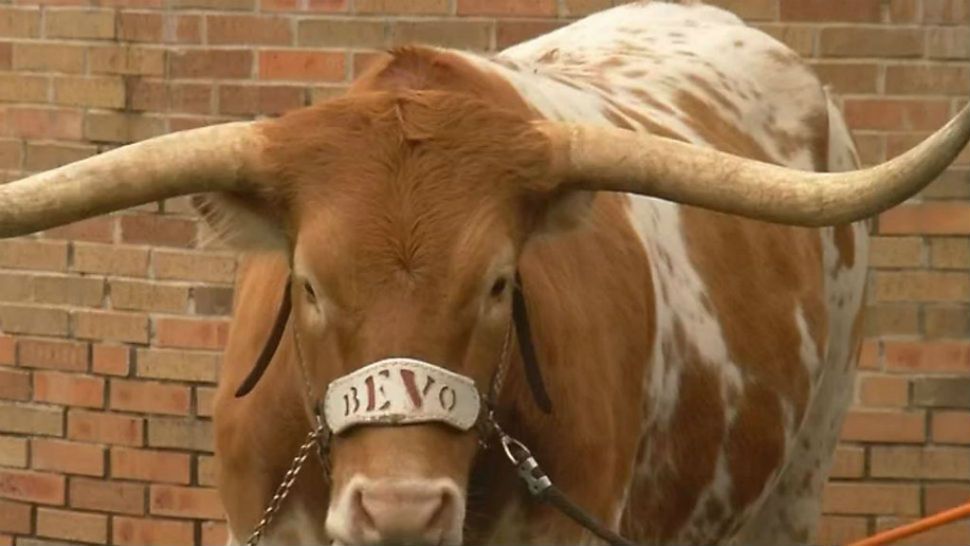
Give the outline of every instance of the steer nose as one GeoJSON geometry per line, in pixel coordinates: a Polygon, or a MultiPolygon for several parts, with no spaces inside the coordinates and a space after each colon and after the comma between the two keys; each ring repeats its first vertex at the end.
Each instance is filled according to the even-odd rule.
{"type": "Polygon", "coordinates": [[[341,542],[357,544],[457,544],[461,542],[463,507],[456,487],[448,480],[367,480],[357,479],[348,484],[338,510],[345,514],[331,514],[327,524],[331,529],[331,536],[341,542]]]}

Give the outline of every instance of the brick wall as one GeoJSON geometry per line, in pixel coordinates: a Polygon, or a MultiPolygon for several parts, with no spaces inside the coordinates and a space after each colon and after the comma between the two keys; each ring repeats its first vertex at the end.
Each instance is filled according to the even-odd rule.
{"type": "MultiPolygon", "coordinates": [[[[223,544],[225,532],[214,488],[211,452],[211,399],[227,328],[236,258],[222,249],[198,245],[207,235],[183,199],[177,198],[0,244],[0,544],[41,544],[53,540],[121,544],[223,544]]],[[[0,182],[54,167],[130,141],[214,122],[280,113],[339,93],[365,64],[372,49],[415,40],[483,51],[500,48],[612,4],[605,0],[0,0],[0,182]]],[[[917,199],[882,216],[874,242],[866,341],[855,407],[846,422],[831,485],[826,489],[820,539],[828,544],[844,541],[970,500],[970,152],[917,199]]],[[[970,95],[970,0],[718,0],[807,56],[844,97],[845,110],[867,164],[894,156],[946,121],[970,95]]],[[[970,526],[963,524],[941,529],[922,543],[970,544],[970,526]]]]}

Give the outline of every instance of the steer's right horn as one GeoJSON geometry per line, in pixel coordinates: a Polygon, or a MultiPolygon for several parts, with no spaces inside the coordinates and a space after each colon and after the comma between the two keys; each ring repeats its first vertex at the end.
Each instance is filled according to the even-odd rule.
{"type": "Polygon", "coordinates": [[[184,131],[146,140],[0,186],[0,238],[19,236],[114,211],[176,196],[202,192],[244,190],[253,176],[264,141],[257,122],[234,122],[184,131]]]}

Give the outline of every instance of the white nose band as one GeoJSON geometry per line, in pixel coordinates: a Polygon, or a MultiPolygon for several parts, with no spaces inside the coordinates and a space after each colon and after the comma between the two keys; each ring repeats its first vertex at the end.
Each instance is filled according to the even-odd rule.
{"type": "Polygon", "coordinates": [[[442,422],[461,430],[468,430],[474,425],[478,417],[481,403],[479,393],[472,379],[426,362],[408,358],[389,358],[373,363],[333,381],[328,387],[324,400],[324,411],[327,424],[334,434],[356,425],[389,425],[428,422],[442,422]]]}

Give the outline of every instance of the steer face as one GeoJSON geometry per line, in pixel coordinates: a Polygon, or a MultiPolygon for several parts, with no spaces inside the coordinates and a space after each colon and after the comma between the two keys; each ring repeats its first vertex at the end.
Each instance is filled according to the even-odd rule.
{"type": "MultiPolygon", "coordinates": [[[[483,394],[497,368],[510,323],[511,291],[519,250],[544,216],[546,200],[542,198],[549,148],[525,120],[464,97],[442,93],[412,93],[405,95],[371,94],[286,116],[266,131],[271,145],[266,157],[277,191],[264,201],[281,203],[275,237],[289,241],[293,262],[293,316],[302,356],[315,392],[322,397],[331,382],[383,358],[404,357],[419,359],[471,378],[483,394]]],[[[346,543],[392,542],[454,544],[462,541],[465,489],[478,442],[473,429],[467,432],[437,422],[400,426],[374,425],[354,427],[341,434],[333,443],[331,504],[325,527],[336,541],[346,543]]],[[[418,376],[413,394],[432,404],[450,404],[452,393],[434,391],[418,376]]],[[[233,203],[234,212],[266,209],[265,203],[233,203]]],[[[217,227],[219,216],[234,217],[217,201],[210,218],[217,227]]],[[[353,404],[375,403],[362,391],[353,404]]]]}

